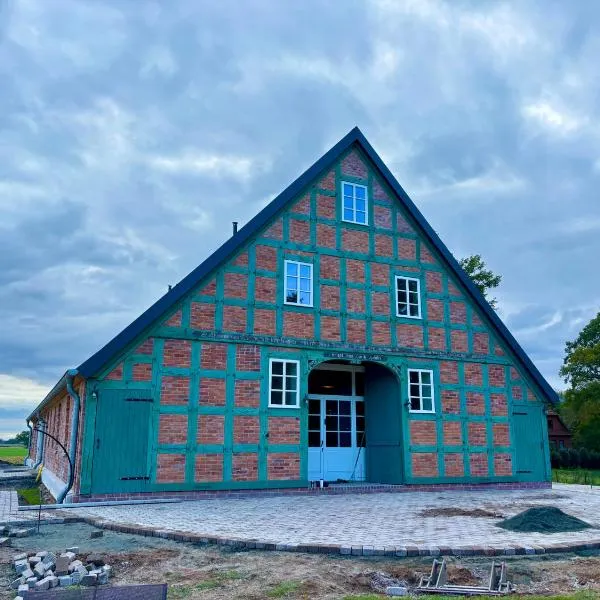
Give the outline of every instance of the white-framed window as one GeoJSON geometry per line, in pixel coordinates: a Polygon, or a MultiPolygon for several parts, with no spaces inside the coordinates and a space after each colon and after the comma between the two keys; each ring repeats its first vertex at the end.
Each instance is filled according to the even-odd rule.
{"type": "Polygon", "coordinates": [[[299,361],[295,360],[278,359],[272,358],[269,362],[269,407],[299,407],[299,381],[300,365],[299,361]]]}
{"type": "Polygon", "coordinates": [[[408,369],[408,384],[409,406],[410,412],[427,413],[435,413],[433,382],[433,371],[421,369],[408,369]]]}
{"type": "Polygon", "coordinates": [[[416,278],[401,276],[395,276],[396,286],[396,316],[409,318],[420,319],[421,315],[420,280],[416,278]]]}
{"type": "Polygon", "coordinates": [[[313,307],[313,265],[291,260],[285,260],[285,292],[284,304],[292,305],[313,307]]]}
{"type": "Polygon", "coordinates": [[[342,221],[364,225],[368,225],[368,194],[366,186],[342,181],[341,183],[342,193],[342,221]]]}

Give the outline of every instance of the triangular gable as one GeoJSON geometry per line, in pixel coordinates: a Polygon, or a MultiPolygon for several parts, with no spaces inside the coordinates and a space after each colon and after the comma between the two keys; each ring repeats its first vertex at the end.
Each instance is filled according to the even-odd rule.
{"type": "Polygon", "coordinates": [[[498,336],[513,353],[524,369],[537,385],[548,401],[555,403],[559,400],[556,394],[485,299],[404,190],[359,129],[355,127],[343,138],[253,218],[236,234],[230,238],[216,251],[120,333],[101,349],[78,367],[78,371],[85,377],[91,377],[95,375],[119,355],[151,326],[198,286],[198,284],[237,253],[284,208],[298,197],[301,191],[330,168],[356,143],[376,169],[383,180],[395,194],[405,210],[415,222],[428,242],[439,254],[448,270],[462,285],[473,302],[487,318],[498,336]]]}

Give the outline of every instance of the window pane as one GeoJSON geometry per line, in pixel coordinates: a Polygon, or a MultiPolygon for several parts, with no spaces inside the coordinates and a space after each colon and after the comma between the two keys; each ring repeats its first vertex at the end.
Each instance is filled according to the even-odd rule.
{"type": "Polygon", "coordinates": [[[331,431],[338,431],[338,417],[336,416],[327,416],[325,420],[325,427],[326,431],[330,432],[331,431]]]}
{"type": "Polygon", "coordinates": [[[326,414],[329,415],[337,415],[337,401],[335,400],[327,400],[326,403],[326,414]]]}
{"type": "Polygon", "coordinates": [[[310,291],[311,289],[311,280],[308,278],[301,278],[300,281],[300,290],[303,291],[310,291]]]}
{"type": "Polygon", "coordinates": [[[329,430],[326,434],[326,446],[329,447],[337,447],[338,445],[338,435],[337,431],[329,432],[329,430]]]}
{"type": "Polygon", "coordinates": [[[295,391],[291,391],[293,392],[286,392],[285,395],[286,405],[291,406],[292,406],[296,405],[297,399],[297,395],[295,391]]]}
{"type": "Polygon", "coordinates": [[[351,184],[345,183],[343,185],[343,191],[344,195],[347,195],[352,196],[353,194],[353,187],[351,184]]]}
{"type": "Polygon", "coordinates": [[[356,402],[356,411],[357,419],[359,415],[360,416],[364,415],[364,402],[360,401],[361,402],[356,402]]]}
{"type": "Polygon", "coordinates": [[[356,214],[355,221],[358,223],[366,223],[366,213],[361,211],[358,211],[357,209],[356,214]]]}
{"type": "Polygon", "coordinates": [[[420,410],[421,406],[420,407],[420,402],[419,398],[411,398],[410,402],[411,410],[420,410]]]}
{"type": "MultiPolygon", "coordinates": [[[[309,394],[350,396],[352,393],[352,373],[345,371],[331,371],[316,369],[311,372],[309,376],[309,394]]],[[[335,411],[337,414],[337,403],[333,401],[335,405],[335,411]]],[[[330,413],[329,404],[328,400],[327,412],[330,413]]]]}
{"type": "Polygon", "coordinates": [[[356,427],[358,432],[360,432],[364,431],[365,420],[364,417],[358,416],[356,419],[356,427]]]}
{"type": "Polygon", "coordinates": [[[419,311],[418,306],[412,305],[412,303],[409,307],[409,315],[413,317],[418,317],[419,315],[419,311]]]}
{"type": "Polygon", "coordinates": [[[432,392],[431,385],[423,385],[421,389],[421,393],[422,397],[426,397],[431,398],[432,394],[432,392]]]}
{"type": "Polygon", "coordinates": [[[308,437],[308,441],[309,447],[320,447],[321,443],[320,432],[318,431],[310,431],[308,437]]]}
{"type": "Polygon", "coordinates": [[[352,197],[350,196],[344,196],[343,205],[344,208],[353,209],[354,205],[354,202],[352,197]]]}
{"type": "Polygon", "coordinates": [[[431,383],[431,373],[429,372],[421,372],[421,382],[424,384],[430,385],[431,383]]]}
{"type": "Polygon", "coordinates": [[[309,400],[309,413],[312,415],[320,415],[320,400],[316,400],[312,399],[313,400],[309,400]]]}
{"type": "Polygon", "coordinates": [[[406,304],[407,300],[407,295],[406,291],[402,290],[401,289],[398,293],[398,301],[401,303],[406,304]]]}
{"type": "Polygon", "coordinates": [[[355,194],[356,198],[364,199],[366,195],[366,190],[364,187],[360,186],[356,186],[355,189],[355,194]]]}
{"type": "Polygon", "coordinates": [[[410,387],[410,396],[413,397],[417,397],[417,399],[420,395],[419,390],[419,385],[415,384],[411,384],[410,387]]]}
{"type": "Polygon", "coordinates": [[[359,199],[357,198],[356,202],[355,207],[357,211],[366,212],[366,203],[364,199],[359,199]]]}
{"type": "Polygon", "coordinates": [[[311,296],[310,292],[300,292],[299,299],[299,304],[306,305],[311,305],[311,296]]]}
{"type": "Polygon", "coordinates": [[[283,372],[283,365],[284,363],[280,361],[274,361],[271,363],[272,373],[275,374],[282,374],[283,372]]]}
{"type": "Polygon", "coordinates": [[[415,371],[410,371],[409,373],[409,377],[410,383],[419,383],[419,373],[415,371]]]}
{"type": "Polygon", "coordinates": [[[298,301],[298,294],[296,291],[292,291],[287,293],[286,297],[286,301],[290,303],[297,303],[298,301]]]}
{"type": "Polygon", "coordinates": [[[320,416],[318,415],[310,415],[308,421],[308,426],[309,430],[320,430],[320,416]]]}
{"type": "Polygon", "coordinates": [[[399,304],[398,307],[398,314],[401,315],[407,315],[408,313],[408,308],[406,304],[399,304]]]}
{"type": "Polygon", "coordinates": [[[281,376],[273,376],[271,379],[271,389],[276,390],[283,390],[283,377],[281,376]]]}
{"type": "Polygon", "coordinates": [[[423,398],[422,403],[422,410],[432,411],[432,399],[430,398],[423,398]]]}
{"type": "Polygon", "coordinates": [[[402,278],[398,278],[396,281],[398,290],[402,290],[406,291],[406,279],[402,278]]]}
{"type": "Polygon", "coordinates": [[[310,278],[311,276],[311,266],[306,264],[302,264],[304,265],[300,265],[300,277],[306,278],[310,278]]]}
{"type": "Polygon", "coordinates": [[[297,276],[298,272],[298,267],[297,263],[292,262],[288,262],[287,264],[286,262],[287,269],[286,274],[289,275],[293,276],[297,276]]]}
{"type": "Polygon", "coordinates": [[[409,291],[414,292],[415,292],[416,294],[418,285],[416,280],[408,280],[408,287],[409,291]]]}
{"type": "Polygon", "coordinates": [[[351,418],[349,417],[340,417],[339,420],[339,430],[342,431],[351,431],[351,418]]]}
{"type": "Polygon", "coordinates": [[[411,304],[418,305],[419,301],[418,294],[415,292],[409,292],[409,301],[411,304]]]}
{"type": "Polygon", "coordinates": [[[271,394],[271,404],[277,405],[281,405],[283,402],[282,396],[282,392],[278,391],[272,391],[271,394]]]}
{"type": "Polygon", "coordinates": [[[342,447],[350,447],[352,446],[351,439],[351,433],[347,432],[344,432],[340,433],[340,441],[339,446],[342,447]]]}
{"type": "Polygon", "coordinates": [[[286,363],[286,373],[288,376],[297,375],[297,366],[298,366],[296,362],[290,362],[286,363]]]}
{"type": "Polygon", "coordinates": [[[297,378],[294,376],[287,376],[286,379],[286,391],[295,391],[297,388],[297,378]]]}
{"type": "Polygon", "coordinates": [[[354,221],[354,217],[352,209],[344,208],[343,215],[344,220],[350,221],[354,221]]]}
{"type": "Polygon", "coordinates": [[[351,403],[347,401],[341,401],[339,404],[339,413],[340,415],[349,416],[351,413],[351,403]]]}
{"type": "Polygon", "coordinates": [[[298,286],[298,279],[295,277],[287,277],[286,280],[286,291],[290,292],[291,291],[297,290],[298,286]]]}

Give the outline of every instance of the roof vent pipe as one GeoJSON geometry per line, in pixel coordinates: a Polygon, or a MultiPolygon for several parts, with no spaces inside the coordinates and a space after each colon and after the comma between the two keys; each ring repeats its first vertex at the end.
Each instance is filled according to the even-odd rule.
{"type": "Polygon", "coordinates": [[[236,235],[238,231],[238,223],[237,221],[233,221],[232,223],[233,229],[233,235],[236,235]]]}

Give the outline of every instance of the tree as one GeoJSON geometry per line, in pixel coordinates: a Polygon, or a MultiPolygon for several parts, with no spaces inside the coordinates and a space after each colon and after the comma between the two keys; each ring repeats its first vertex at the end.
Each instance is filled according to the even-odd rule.
{"type": "Polygon", "coordinates": [[[14,439],[16,443],[23,444],[24,446],[28,446],[29,444],[29,438],[30,434],[28,430],[24,431],[23,431],[16,435],[14,439]]]}
{"type": "Polygon", "coordinates": [[[574,444],[579,447],[600,451],[600,312],[582,330],[574,342],[566,342],[564,363],[560,371],[561,375],[570,386],[565,395],[565,401],[561,406],[560,411],[565,420],[574,433],[574,444]]]}
{"type": "Polygon", "coordinates": [[[575,341],[566,343],[565,352],[565,358],[559,374],[564,377],[566,382],[571,384],[573,389],[581,389],[591,382],[600,381],[600,312],[583,329],[575,341]]]}
{"type": "Polygon", "coordinates": [[[479,289],[490,305],[493,309],[497,309],[497,298],[488,298],[488,291],[499,286],[503,276],[494,274],[491,270],[487,269],[481,255],[477,254],[461,259],[459,262],[464,271],[469,275],[473,282],[479,289]]]}

